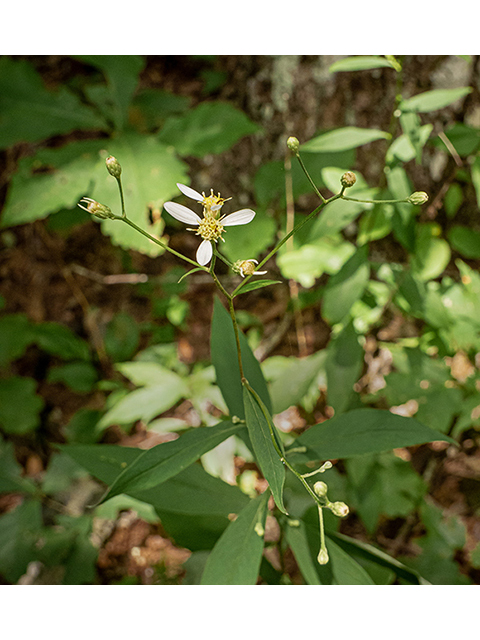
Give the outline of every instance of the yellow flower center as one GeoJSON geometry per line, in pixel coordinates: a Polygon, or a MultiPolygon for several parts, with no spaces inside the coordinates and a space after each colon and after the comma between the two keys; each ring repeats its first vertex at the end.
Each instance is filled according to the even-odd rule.
{"type": "Polygon", "coordinates": [[[200,221],[196,234],[201,236],[203,240],[205,240],[217,242],[221,237],[224,230],[224,227],[219,220],[214,217],[211,213],[200,221]]]}
{"type": "Polygon", "coordinates": [[[204,196],[202,202],[204,209],[204,216],[216,216],[225,202],[230,198],[227,199],[221,198],[220,193],[216,196],[213,193],[213,189],[211,189],[211,194],[206,197],[204,193],[201,194],[204,196]],[[212,211],[212,207],[216,206],[216,210],[212,211]]]}

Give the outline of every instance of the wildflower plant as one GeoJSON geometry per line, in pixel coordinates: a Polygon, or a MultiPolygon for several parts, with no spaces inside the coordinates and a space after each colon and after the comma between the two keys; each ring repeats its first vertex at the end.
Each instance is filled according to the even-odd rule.
{"type": "MultiPolygon", "coordinates": [[[[213,427],[192,429],[174,441],[159,445],[122,464],[101,502],[121,494],[155,489],[192,465],[196,460],[232,435],[241,437],[253,455],[259,471],[268,484],[268,489],[250,500],[232,520],[216,543],[203,571],[202,584],[256,584],[264,543],[266,517],[270,507],[276,517],[309,584],[318,584],[326,565],[333,561],[333,575],[347,555],[364,554],[379,561],[378,553],[371,547],[347,540],[337,533],[325,531],[324,511],[338,518],[348,517],[349,507],[342,501],[329,501],[328,473],[334,459],[353,449],[358,453],[423,443],[432,440],[449,440],[443,434],[390,412],[371,409],[353,410],[307,430],[293,445],[286,446],[273,420],[267,387],[260,368],[239,328],[234,300],[244,292],[271,285],[275,281],[264,279],[250,281],[254,277],[267,275],[265,267],[287,241],[303,227],[319,217],[326,206],[337,200],[343,201],[422,205],[429,199],[425,192],[416,192],[407,198],[390,200],[357,200],[346,193],[356,182],[356,175],[348,170],[341,177],[337,193],[327,198],[322,194],[309,174],[300,155],[300,142],[292,136],[286,141],[289,152],[300,164],[320,201],[317,207],[297,224],[262,258],[245,258],[234,263],[222,255],[219,241],[228,242],[228,227],[249,224],[257,214],[249,207],[223,215],[223,208],[229,200],[211,190],[209,196],[183,184],[176,184],[183,196],[194,201],[197,212],[177,202],[164,202],[164,208],[172,217],[188,226],[201,240],[194,259],[177,251],[139,227],[127,216],[122,185],[121,164],[111,156],[106,161],[107,170],[118,183],[122,213],[116,214],[107,206],[85,196],[79,206],[101,219],[107,218],[130,226],[193,268],[183,277],[199,271],[208,274],[226,303],[228,314],[216,301],[212,326],[212,359],[216,370],[217,380],[231,415],[213,427]],[[313,568],[308,550],[311,531],[289,511],[288,499],[284,490],[287,471],[309,496],[318,513],[319,535],[317,565],[313,568]],[[232,290],[228,290],[215,270],[219,259],[242,279],[232,290]],[[318,474],[326,474],[326,481],[317,481],[318,474]]],[[[355,560],[350,559],[362,582],[372,583],[368,574],[355,560]]],[[[383,557],[381,562],[408,576],[408,569],[383,557]]]]}

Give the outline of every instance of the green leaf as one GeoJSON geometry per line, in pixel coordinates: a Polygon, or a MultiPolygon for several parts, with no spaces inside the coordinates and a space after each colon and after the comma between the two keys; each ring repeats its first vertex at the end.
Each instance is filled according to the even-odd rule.
{"type": "Polygon", "coordinates": [[[172,145],[181,156],[192,156],[201,158],[207,154],[218,154],[230,148],[240,139],[245,136],[259,131],[260,127],[251,121],[245,114],[228,103],[216,101],[212,102],[204,102],[195,108],[188,111],[185,115],[168,118],[159,135],[159,140],[166,145],[172,145]]]}
{"type": "MultiPolygon", "coordinates": [[[[311,231],[311,237],[316,239],[326,236],[330,236],[337,233],[346,227],[352,222],[363,212],[372,209],[373,205],[369,203],[363,203],[348,201],[339,199],[327,204],[316,221],[312,224],[311,231]]],[[[356,193],[355,197],[364,198],[366,199],[372,194],[365,192],[361,193],[356,193]]]]}
{"type": "Polygon", "coordinates": [[[66,360],[88,360],[90,356],[88,343],[79,337],[70,329],[66,326],[55,322],[46,322],[36,325],[32,325],[32,329],[35,341],[42,350],[66,360]]]}
{"type": "MultiPolygon", "coordinates": [[[[241,380],[234,329],[231,317],[217,297],[214,301],[214,308],[211,329],[211,358],[215,369],[217,383],[231,415],[243,419],[245,415],[243,400],[243,386],[241,380]]],[[[250,384],[259,395],[269,412],[271,412],[271,403],[267,386],[259,363],[253,354],[243,333],[239,331],[239,338],[243,364],[244,374],[250,384]]]]}
{"type": "Polygon", "coordinates": [[[268,482],[277,506],[282,512],[287,513],[283,504],[283,488],[285,480],[285,467],[271,438],[275,438],[278,448],[282,453],[282,446],[271,417],[265,407],[245,385],[243,393],[245,412],[245,417],[250,438],[256,459],[265,478],[268,482]]]}
{"type": "Polygon", "coordinates": [[[355,148],[381,139],[386,140],[390,139],[390,134],[379,130],[354,127],[346,127],[327,132],[316,137],[301,145],[300,150],[311,153],[320,152],[328,152],[341,151],[355,148]]]}
{"type": "Polygon", "coordinates": [[[14,585],[26,571],[29,563],[37,558],[38,551],[36,547],[41,531],[42,521],[41,504],[39,500],[26,500],[12,511],[6,513],[0,517],[0,572],[5,579],[14,585]]]}
{"type": "Polygon", "coordinates": [[[360,374],[363,366],[364,352],[358,340],[358,336],[351,321],[328,344],[327,351],[326,371],[327,379],[327,398],[329,405],[333,407],[337,414],[341,413],[347,409],[353,394],[353,386],[360,374]]]}
{"type": "Polygon", "coordinates": [[[239,430],[241,425],[234,425],[229,422],[222,422],[212,427],[197,428],[184,434],[174,441],[163,443],[145,451],[121,472],[100,502],[103,502],[119,494],[135,492],[157,486],[179,473],[192,464],[208,451],[212,449],[239,430]]]}
{"type": "Polygon", "coordinates": [[[140,329],[138,323],[133,316],[124,312],[120,312],[115,314],[111,321],[107,325],[105,331],[104,340],[105,350],[112,360],[116,362],[126,360],[130,358],[136,353],[140,339],[140,329]]]}
{"type": "Polygon", "coordinates": [[[229,227],[226,229],[225,242],[221,248],[221,252],[233,262],[240,260],[244,260],[246,256],[256,258],[269,248],[275,244],[275,234],[277,229],[277,225],[274,219],[265,212],[257,209],[255,218],[248,224],[229,227]]]}
{"type": "Polygon", "coordinates": [[[112,113],[115,124],[118,129],[123,129],[128,119],[128,111],[131,99],[138,83],[139,75],[145,64],[145,60],[143,56],[135,55],[78,55],[73,57],[85,63],[93,66],[101,70],[104,74],[107,80],[107,85],[110,99],[112,103],[112,113]]]}
{"type": "Polygon", "coordinates": [[[381,566],[392,570],[400,578],[412,584],[429,584],[415,570],[408,567],[389,555],[369,544],[336,532],[328,531],[328,537],[333,540],[353,557],[364,558],[381,566]]]}
{"type": "Polygon", "coordinates": [[[175,405],[178,400],[188,395],[188,389],[182,378],[176,374],[158,365],[152,366],[152,363],[125,363],[118,368],[122,371],[155,371],[157,377],[152,376],[148,381],[148,386],[132,391],[118,401],[103,417],[99,423],[99,428],[107,427],[113,424],[130,424],[140,419],[148,423],[153,418],[175,405]]]}
{"type": "Polygon", "coordinates": [[[250,281],[243,286],[237,295],[239,295],[251,291],[261,288],[276,284],[281,284],[283,281],[265,280],[258,280],[256,281],[250,281]]]}
{"type": "Polygon", "coordinates": [[[36,486],[30,479],[22,477],[23,470],[16,460],[14,450],[14,446],[12,442],[3,442],[0,438],[0,493],[13,492],[28,492],[32,493],[36,491],[36,486]]]}
{"type": "Polygon", "coordinates": [[[340,585],[373,585],[374,583],[372,579],[356,560],[355,560],[330,538],[327,536],[326,544],[330,559],[331,568],[335,582],[340,585]]]}
{"type": "Polygon", "coordinates": [[[227,528],[215,546],[207,561],[201,580],[201,585],[253,585],[257,582],[264,544],[264,534],[269,492],[266,492],[250,502],[227,528]]]}
{"type": "Polygon", "coordinates": [[[53,383],[63,383],[77,393],[87,393],[91,392],[93,387],[98,379],[98,375],[94,366],[88,362],[80,361],[78,362],[71,362],[64,365],[53,367],[49,369],[47,377],[48,382],[53,383]]]}
{"type": "MultiPolygon", "coordinates": [[[[146,136],[133,133],[127,133],[113,139],[103,146],[109,154],[115,156],[122,166],[122,180],[127,216],[141,228],[160,240],[164,225],[161,215],[164,202],[177,195],[176,182],[187,183],[186,165],[175,156],[172,150],[159,143],[154,136],[146,136]],[[151,216],[159,222],[149,223],[151,216]]],[[[110,236],[113,243],[125,249],[132,249],[153,257],[160,255],[164,250],[134,229],[120,221],[112,220],[105,220],[101,222],[103,232],[110,236]]],[[[120,214],[118,189],[116,181],[103,166],[96,171],[96,184],[92,193],[86,194],[111,208],[120,214]]]]}
{"type": "Polygon", "coordinates": [[[290,547],[294,555],[299,568],[305,580],[308,585],[318,585],[322,584],[317,570],[319,565],[310,552],[309,545],[304,522],[300,520],[288,520],[285,528],[286,540],[290,547]]]}
{"type": "Polygon", "coordinates": [[[20,314],[11,314],[0,318],[0,367],[4,367],[10,362],[22,356],[25,352],[28,346],[33,342],[34,338],[30,323],[26,315],[20,314]]]}
{"type": "Polygon", "coordinates": [[[453,89],[440,89],[425,92],[403,101],[399,104],[399,108],[402,112],[409,111],[420,113],[424,113],[442,109],[463,98],[472,92],[472,88],[468,87],[461,87],[453,89]]]}
{"type": "Polygon", "coordinates": [[[453,248],[463,256],[470,259],[476,259],[480,258],[480,232],[461,225],[455,225],[448,231],[448,239],[453,248]]]}
{"type": "Polygon", "coordinates": [[[55,91],[49,91],[45,88],[42,78],[26,60],[14,60],[7,56],[3,56],[0,61],[0,148],[5,148],[18,142],[35,142],[55,135],[64,134],[77,130],[86,129],[96,130],[105,128],[105,121],[65,88],[61,87],[55,91]]]}
{"type": "Polygon", "coordinates": [[[377,68],[388,67],[398,70],[399,65],[381,56],[364,56],[358,55],[356,56],[347,57],[332,64],[329,69],[330,73],[349,71],[365,70],[377,68]]]}
{"type": "Polygon", "coordinates": [[[364,245],[358,249],[354,255],[343,265],[339,272],[331,277],[327,284],[324,292],[322,310],[324,317],[331,325],[341,321],[347,314],[356,300],[362,297],[369,279],[370,271],[368,259],[368,246],[364,245]]]}
{"type": "Polygon", "coordinates": [[[270,391],[273,407],[273,413],[280,413],[292,406],[299,404],[307,393],[319,374],[325,368],[326,350],[322,350],[315,354],[304,358],[298,358],[294,357],[289,359],[290,361],[284,371],[270,384],[270,391]]]}
{"type": "Polygon", "coordinates": [[[40,423],[40,413],[44,406],[44,402],[42,398],[36,394],[36,381],[30,378],[22,377],[11,377],[0,381],[0,424],[4,431],[8,433],[22,435],[30,432],[36,429],[40,423]]]}
{"type": "Polygon", "coordinates": [[[415,254],[411,257],[412,274],[417,280],[424,281],[430,280],[441,275],[450,261],[451,253],[449,245],[445,240],[438,237],[440,230],[439,226],[434,224],[417,224],[415,230],[415,254]]]}
{"type": "Polygon", "coordinates": [[[363,408],[353,410],[311,427],[297,439],[296,445],[305,446],[313,451],[319,459],[328,459],[347,458],[368,453],[377,453],[397,448],[412,446],[439,440],[456,444],[455,440],[422,424],[413,418],[409,418],[397,415],[385,410],[363,408]]]}

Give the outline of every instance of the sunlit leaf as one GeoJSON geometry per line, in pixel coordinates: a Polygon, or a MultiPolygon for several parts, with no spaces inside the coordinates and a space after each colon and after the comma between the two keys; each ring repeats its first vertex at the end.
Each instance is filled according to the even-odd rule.
{"type": "Polygon", "coordinates": [[[398,65],[384,57],[380,56],[362,56],[358,55],[345,58],[334,63],[330,66],[329,71],[330,73],[371,69],[377,68],[388,67],[398,70],[398,65]]]}
{"type": "Polygon", "coordinates": [[[440,89],[428,91],[414,96],[401,102],[398,108],[402,111],[411,111],[419,113],[429,112],[441,109],[450,105],[458,100],[463,98],[473,91],[471,87],[462,87],[451,89],[440,89]]]}
{"type": "Polygon", "coordinates": [[[322,134],[301,145],[301,151],[310,152],[332,152],[353,149],[366,144],[379,140],[386,140],[390,138],[390,134],[379,130],[354,127],[345,127],[322,134]]]}

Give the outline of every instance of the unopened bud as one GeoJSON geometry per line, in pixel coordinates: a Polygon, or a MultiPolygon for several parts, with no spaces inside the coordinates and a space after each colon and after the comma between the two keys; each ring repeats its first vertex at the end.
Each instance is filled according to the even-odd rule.
{"type": "Polygon", "coordinates": [[[329,556],[327,551],[326,548],[322,548],[319,553],[317,557],[317,560],[320,565],[326,565],[329,561],[329,556]]]}
{"type": "Polygon", "coordinates": [[[325,497],[327,493],[328,489],[328,487],[326,483],[321,481],[319,481],[314,484],[313,488],[315,492],[318,497],[325,497]]]}
{"type": "Polygon", "coordinates": [[[106,160],[106,166],[109,173],[114,177],[118,179],[120,176],[122,172],[122,168],[120,164],[117,159],[113,156],[109,156],[106,160]]]}
{"type": "Polygon", "coordinates": [[[340,180],[342,187],[347,188],[352,187],[356,182],[356,177],[354,173],[350,171],[346,171],[342,176],[340,180]]]}
{"type": "Polygon", "coordinates": [[[82,204],[78,204],[79,207],[91,214],[99,218],[104,219],[115,219],[116,217],[108,206],[102,204],[90,198],[84,197],[80,202],[88,206],[82,206],[82,204]]]}
{"type": "Polygon", "coordinates": [[[422,191],[418,192],[415,192],[408,197],[410,198],[407,199],[410,204],[416,205],[420,205],[424,204],[428,201],[429,197],[427,193],[422,191]]]}
{"type": "Polygon", "coordinates": [[[297,138],[292,136],[287,139],[287,146],[291,152],[296,154],[298,152],[299,148],[299,142],[297,138]]]}
{"type": "Polygon", "coordinates": [[[329,507],[333,514],[339,517],[346,517],[349,513],[349,508],[345,503],[341,502],[334,502],[329,505],[329,507]]]}

